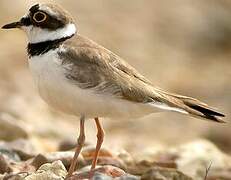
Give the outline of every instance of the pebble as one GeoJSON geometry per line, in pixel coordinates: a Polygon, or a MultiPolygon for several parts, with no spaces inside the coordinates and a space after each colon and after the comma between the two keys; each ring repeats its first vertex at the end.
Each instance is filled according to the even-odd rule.
{"type": "MultiPolygon", "coordinates": [[[[99,163],[93,174],[93,178],[97,180],[106,180],[110,179],[121,180],[139,180],[137,179],[148,180],[154,179],[163,180],[169,180],[173,179],[182,180],[191,180],[193,179],[200,180],[204,179],[209,162],[213,161],[212,165],[207,176],[207,180],[221,179],[230,178],[231,161],[231,157],[225,154],[218,149],[213,144],[203,140],[204,141],[197,141],[173,148],[167,148],[161,152],[157,152],[151,156],[153,158],[137,161],[135,161],[133,157],[127,152],[119,153],[115,153],[103,148],[100,152],[99,163]]],[[[64,180],[65,176],[68,173],[66,171],[69,167],[74,154],[73,151],[56,152],[40,154],[25,161],[22,161],[22,156],[17,154],[20,152],[14,150],[13,146],[20,145],[26,144],[26,141],[22,141],[25,143],[14,142],[12,146],[8,143],[4,143],[0,142],[0,174],[4,174],[4,177],[10,177],[7,179],[28,180],[48,180],[52,179],[56,180],[64,180]],[[26,174],[16,174],[20,172],[26,172],[30,174],[26,174]]],[[[74,174],[69,180],[89,178],[92,174],[90,172],[90,165],[95,152],[94,148],[89,146],[84,148],[79,158],[78,168],[74,174]]]]}
{"type": "Polygon", "coordinates": [[[12,172],[12,169],[9,164],[9,160],[8,162],[5,157],[2,155],[0,155],[0,174],[8,173],[12,172]]]}
{"type": "MultiPolygon", "coordinates": [[[[71,163],[71,161],[74,155],[74,152],[72,151],[66,151],[64,152],[53,152],[49,153],[39,154],[35,157],[33,159],[31,164],[35,167],[38,168],[43,164],[46,163],[50,163],[59,160],[61,161],[68,170],[71,163]]],[[[87,164],[85,160],[83,158],[81,154],[80,155],[78,158],[78,168],[81,168],[87,164]]]]}
{"type": "Polygon", "coordinates": [[[93,170],[93,172],[89,171],[91,170],[81,172],[81,171],[77,174],[73,175],[72,177],[68,178],[68,180],[72,180],[79,179],[77,180],[87,179],[91,178],[92,174],[93,176],[92,178],[96,177],[94,176],[99,176],[99,174],[103,174],[103,177],[107,177],[114,178],[124,176],[126,173],[121,169],[120,168],[109,165],[107,165],[105,166],[99,167],[93,170]]]}
{"type": "Polygon", "coordinates": [[[154,167],[156,168],[152,168],[145,173],[141,176],[141,180],[176,180],[174,179],[179,180],[193,180],[193,179],[174,169],[168,168],[154,167]]]}
{"type": "Polygon", "coordinates": [[[25,178],[24,180],[64,180],[64,179],[67,174],[67,172],[64,166],[61,161],[56,161],[52,163],[47,163],[42,165],[35,173],[33,173],[25,178]]]}
{"type": "Polygon", "coordinates": [[[0,134],[0,138],[1,140],[10,141],[16,140],[20,138],[28,138],[29,136],[28,132],[27,131],[20,121],[14,118],[9,114],[5,113],[1,113],[0,116],[0,125],[1,129],[0,134]]]}
{"type": "Polygon", "coordinates": [[[35,156],[36,151],[35,150],[35,149],[31,143],[28,139],[20,139],[22,138],[15,140],[10,142],[0,141],[0,151],[6,150],[11,151],[11,155],[13,151],[13,153],[20,157],[20,160],[27,160],[35,156]]]}
{"type": "MultiPolygon", "coordinates": [[[[111,152],[107,149],[106,148],[102,148],[99,153],[98,161],[98,165],[110,165],[118,167],[122,169],[126,169],[126,165],[123,161],[122,159],[121,159],[117,156],[111,152]]],[[[81,154],[82,154],[83,158],[84,158],[88,165],[91,164],[92,161],[94,157],[95,153],[95,148],[91,146],[84,148],[81,154]]]]}

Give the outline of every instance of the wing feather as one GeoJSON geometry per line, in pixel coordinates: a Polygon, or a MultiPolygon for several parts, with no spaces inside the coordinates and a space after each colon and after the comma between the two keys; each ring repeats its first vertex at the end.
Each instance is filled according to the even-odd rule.
{"type": "Polygon", "coordinates": [[[102,93],[111,95],[120,98],[125,99],[136,102],[151,102],[153,98],[153,88],[151,85],[151,83],[140,74],[132,67],[119,57],[110,51],[96,44],[89,40],[84,39],[85,44],[64,44],[65,51],[58,54],[63,60],[63,67],[69,68],[66,72],[66,78],[70,80],[81,88],[86,89],[91,89],[98,93],[102,93]]]}
{"type": "Polygon", "coordinates": [[[107,94],[114,97],[140,103],[149,103],[158,108],[167,110],[171,110],[192,115],[193,116],[200,117],[219,122],[223,122],[218,118],[225,116],[215,110],[204,103],[196,99],[166,92],[153,86],[150,81],[139,73],[131,66],[118,56],[101,46],[88,39],[81,36],[77,36],[77,40],[65,42],[63,46],[64,51],[60,51],[59,55],[63,61],[63,67],[68,69],[66,72],[66,78],[74,83],[79,87],[85,89],[90,89],[100,94],[107,94]]]}

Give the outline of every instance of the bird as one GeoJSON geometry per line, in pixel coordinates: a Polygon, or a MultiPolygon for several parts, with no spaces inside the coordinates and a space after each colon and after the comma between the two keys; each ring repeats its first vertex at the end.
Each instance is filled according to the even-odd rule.
{"type": "Polygon", "coordinates": [[[7,29],[19,28],[25,32],[28,38],[27,50],[29,67],[40,95],[50,106],[62,112],[80,117],[80,130],[78,138],[76,150],[68,172],[67,177],[71,177],[76,170],[77,166],[77,160],[85,141],[85,119],[94,119],[97,130],[97,141],[94,155],[91,167],[92,172],[96,168],[99,152],[103,142],[105,133],[99,118],[107,117],[112,118],[119,117],[135,119],[157,112],[164,111],[171,111],[216,122],[223,123],[225,115],[219,112],[205,103],[193,98],[168,92],[157,87],[119,56],[88,38],[79,34],[78,30],[73,18],[68,11],[56,4],[42,3],[38,3],[30,7],[28,12],[18,21],[4,25],[2,28],[7,29]]]}

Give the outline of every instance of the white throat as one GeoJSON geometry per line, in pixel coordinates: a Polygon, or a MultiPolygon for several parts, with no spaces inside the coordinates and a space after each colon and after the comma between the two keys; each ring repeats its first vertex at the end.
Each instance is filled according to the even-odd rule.
{"type": "Polygon", "coordinates": [[[37,43],[51,40],[55,40],[58,39],[63,38],[74,35],[76,32],[76,26],[73,24],[68,24],[62,28],[55,30],[57,31],[52,31],[45,29],[40,29],[42,28],[32,26],[32,25],[25,27],[22,28],[27,34],[29,42],[32,43],[37,43]]]}

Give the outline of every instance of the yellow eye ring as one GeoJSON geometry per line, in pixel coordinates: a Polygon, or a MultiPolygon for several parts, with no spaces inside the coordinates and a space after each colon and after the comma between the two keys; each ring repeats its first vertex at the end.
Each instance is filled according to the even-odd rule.
{"type": "Polygon", "coordinates": [[[43,12],[36,12],[33,16],[33,20],[38,23],[40,23],[46,20],[47,19],[47,15],[43,12]]]}

